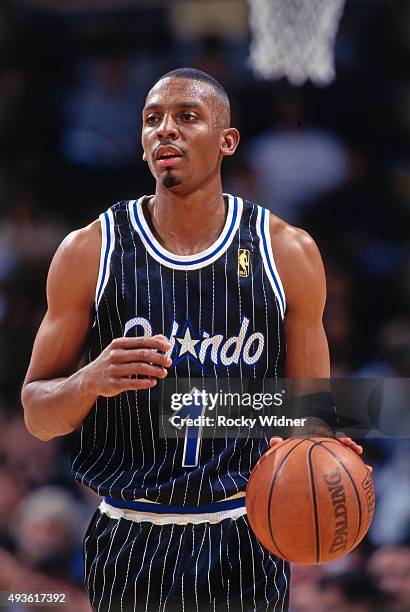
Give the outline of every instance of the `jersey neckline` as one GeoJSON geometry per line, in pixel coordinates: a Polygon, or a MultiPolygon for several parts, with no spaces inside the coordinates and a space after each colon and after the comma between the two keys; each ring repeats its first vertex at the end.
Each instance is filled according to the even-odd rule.
{"type": "Polygon", "coordinates": [[[136,200],[130,200],[128,204],[131,222],[151,256],[165,266],[169,268],[187,270],[198,269],[209,265],[218,259],[228,248],[232,242],[240,223],[243,207],[243,202],[241,198],[227,194],[222,194],[227,198],[228,206],[227,214],[224,226],[221,233],[215,242],[205,250],[195,254],[189,255],[177,255],[164,248],[155,237],[149,227],[144,215],[142,207],[144,200],[153,196],[143,196],[136,200]]]}

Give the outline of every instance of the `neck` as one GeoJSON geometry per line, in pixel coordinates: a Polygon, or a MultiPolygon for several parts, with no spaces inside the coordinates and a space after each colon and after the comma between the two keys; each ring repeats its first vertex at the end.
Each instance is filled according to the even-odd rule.
{"type": "Polygon", "coordinates": [[[148,201],[145,209],[146,217],[152,231],[164,248],[177,255],[193,255],[206,249],[216,241],[222,231],[226,217],[226,208],[223,196],[221,183],[218,185],[198,190],[190,194],[178,194],[157,185],[155,197],[148,201]]]}

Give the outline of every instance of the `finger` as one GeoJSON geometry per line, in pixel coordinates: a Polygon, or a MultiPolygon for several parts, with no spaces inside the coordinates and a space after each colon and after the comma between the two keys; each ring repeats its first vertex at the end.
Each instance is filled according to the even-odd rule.
{"type": "Polygon", "coordinates": [[[352,440],[351,438],[347,437],[338,437],[337,440],[346,446],[352,448],[356,453],[361,454],[363,453],[363,447],[352,440]]]}
{"type": "Polygon", "coordinates": [[[163,336],[162,336],[142,337],[124,337],[115,339],[111,344],[111,348],[135,349],[133,348],[147,348],[156,349],[165,352],[170,350],[171,346],[170,342],[163,336]]]}
{"type": "Polygon", "coordinates": [[[158,365],[164,367],[170,367],[172,364],[172,360],[166,355],[155,350],[143,348],[145,349],[140,349],[126,350],[122,349],[117,351],[116,350],[112,351],[111,358],[117,363],[125,363],[146,362],[158,365]]]}
{"type": "Polygon", "coordinates": [[[270,438],[269,443],[269,445],[271,448],[277,445],[278,444],[283,441],[283,438],[282,438],[278,436],[276,437],[274,437],[270,438]]]}
{"type": "Polygon", "coordinates": [[[363,452],[363,448],[355,443],[350,443],[352,444],[344,444],[344,445],[352,450],[357,454],[361,455],[363,452]]]}
{"type": "Polygon", "coordinates": [[[339,434],[336,435],[337,440],[345,444],[352,442],[352,439],[344,434],[339,433],[339,434]]]}
{"type": "Polygon", "coordinates": [[[353,442],[349,445],[348,446],[358,454],[362,454],[363,452],[363,447],[360,445],[354,442],[353,442]]]}
{"type": "Polygon", "coordinates": [[[150,376],[158,378],[165,378],[169,372],[164,368],[160,367],[143,362],[138,362],[136,363],[125,364],[117,365],[112,365],[110,368],[110,374],[115,377],[120,378],[125,378],[133,375],[137,375],[150,377],[150,376]]]}
{"type": "Polygon", "coordinates": [[[122,387],[120,392],[129,391],[137,391],[146,389],[154,387],[157,383],[157,378],[145,378],[135,379],[124,378],[118,379],[119,385],[122,387]]]}

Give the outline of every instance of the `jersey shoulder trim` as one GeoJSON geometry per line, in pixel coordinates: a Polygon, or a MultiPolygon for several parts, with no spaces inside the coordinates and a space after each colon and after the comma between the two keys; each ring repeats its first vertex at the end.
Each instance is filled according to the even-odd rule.
{"type": "Polygon", "coordinates": [[[286,302],[284,289],[277,269],[273,253],[269,228],[270,216],[270,212],[265,208],[258,206],[258,210],[256,224],[256,229],[260,243],[260,250],[265,270],[277,299],[282,318],[284,318],[286,310],[286,302]]]}
{"type": "Polygon", "coordinates": [[[145,196],[129,202],[129,210],[131,222],[134,228],[140,237],[145,247],[152,257],[168,268],[184,270],[193,270],[205,267],[216,261],[229,247],[232,242],[239,227],[241,221],[243,206],[243,199],[229,194],[223,194],[227,197],[228,205],[228,210],[225,225],[219,237],[212,245],[202,252],[192,255],[176,255],[165,249],[158,241],[152,233],[143,214],[142,205],[145,196]]]}
{"type": "Polygon", "coordinates": [[[115,244],[114,219],[112,208],[108,210],[100,215],[99,216],[101,227],[101,244],[99,270],[95,296],[95,306],[97,311],[102,296],[110,275],[110,263],[111,257],[115,244]]]}

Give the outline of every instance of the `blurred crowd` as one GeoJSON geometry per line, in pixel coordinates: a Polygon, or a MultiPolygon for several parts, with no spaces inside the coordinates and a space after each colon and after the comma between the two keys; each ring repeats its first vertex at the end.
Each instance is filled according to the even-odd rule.
{"type": "MultiPolygon", "coordinates": [[[[325,262],[329,288],[325,318],[334,377],[410,377],[410,160],[407,147],[410,131],[410,40],[408,36],[410,5],[406,0],[348,0],[335,46],[337,80],[321,90],[308,83],[296,89],[283,80],[274,83],[255,80],[247,65],[249,33],[245,0],[184,0],[106,3],[106,10],[95,10],[95,3],[62,1],[4,0],[0,6],[0,484],[0,590],[70,591],[72,610],[88,610],[87,600],[82,591],[82,536],[99,499],[75,483],[70,475],[69,438],[41,444],[24,430],[19,392],[29,360],[34,335],[45,311],[45,286],[47,270],[54,251],[66,233],[88,223],[115,201],[153,192],[154,182],[142,160],[140,111],[148,89],[162,73],[179,66],[192,66],[206,71],[224,83],[232,103],[233,124],[240,129],[242,138],[238,154],[224,163],[224,189],[264,205],[289,222],[307,229],[317,241],[325,262]]],[[[376,516],[368,537],[354,552],[335,563],[317,567],[294,567],[291,606],[292,612],[371,612],[375,611],[404,612],[410,610],[410,432],[403,431],[403,438],[365,440],[365,460],[373,465],[377,494],[376,516]]]]}

